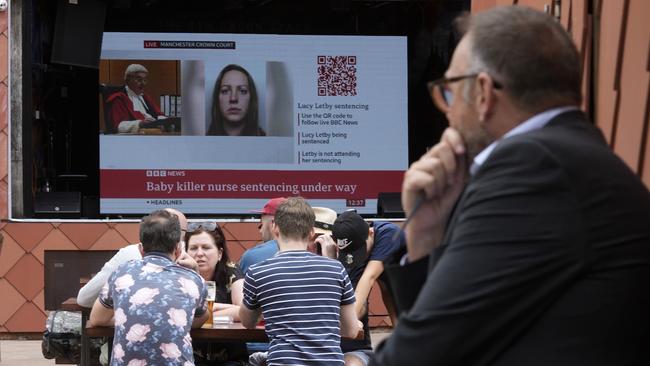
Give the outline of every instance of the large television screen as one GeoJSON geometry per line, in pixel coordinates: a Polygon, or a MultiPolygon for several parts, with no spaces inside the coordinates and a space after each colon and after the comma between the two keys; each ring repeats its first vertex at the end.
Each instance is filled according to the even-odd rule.
{"type": "Polygon", "coordinates": [[[104,33],[100,65],[101,99],[100,118],[100,210],[102,214],[143,214],[162,207],[174,207],[190,214],[247,214],[261,207],[271,197],[299,195],[308,199],[312,205],[329,207],[337,211],[353,208],[363,214],[376,214],[378,193],[399,191],[408,160],[407,71],[407,39],[399,36],[336,36],[158,33],[104,33]]]}

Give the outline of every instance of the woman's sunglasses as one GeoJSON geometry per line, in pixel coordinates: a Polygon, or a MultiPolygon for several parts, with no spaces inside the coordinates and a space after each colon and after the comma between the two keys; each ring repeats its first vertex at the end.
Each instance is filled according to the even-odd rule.
{"type": "Polygon", "coordinates": [[[220,228],[217,222],[212,221],[208,221],[206,222],[189,222],[187,226],[187,229],[188,233],[192,233],[202,229],[202,230],[207,231],[215,231],[220,228]]]}

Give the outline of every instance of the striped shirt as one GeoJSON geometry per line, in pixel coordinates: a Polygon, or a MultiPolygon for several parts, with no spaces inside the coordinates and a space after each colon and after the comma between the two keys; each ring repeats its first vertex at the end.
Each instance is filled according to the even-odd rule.
{"type": "Polygon", "coordinates": [[[340,344],[340,306],[355,303],[354,291],[346,272],[340,262],[304,251],[285,251],[257,264],[250,266],[246,274],[244,285],[244,305],[250,309],[256,309],[261,307],[265,322],[265,329],[270,342],[267,365],[325,365],[344,364],[340,344]]]}

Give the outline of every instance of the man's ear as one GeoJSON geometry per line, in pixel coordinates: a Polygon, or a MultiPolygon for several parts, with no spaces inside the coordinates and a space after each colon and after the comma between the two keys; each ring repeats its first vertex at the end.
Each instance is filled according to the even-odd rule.
{"type": "Polygon", "coordinates": [[[274,221],[271,222],[271,227],[272,233],[274,237],[275,238],[279,238],[280,234],[279,228],[274,221]]]}
{"type": "Polygon", "coordinates": [[[479,122],[483,122],[491,116],[495,107],[496,99],[494,86],[494,82],[491,76],[484,72],[480,72],[476,79],[476,103],[479,120],[479,122]]]}
{"type": "Polygon", "coordinates": [[[139,251],[142,257],[144,257],[144,251],[142,243],[139,243],[138,246],[139,251]]]}
{"type": "Polygon", "coordinates": [[[174,255],[176,259],[182,254],[182,251],[179,243],[175,247],[174,251],[174,255]]]}
{"type": "Polygon", "coordinates": [[[369,253],[374,244],[374,229],[373,227],[369,227],[368,237],[366,241],[367,250],[369,253]]]}

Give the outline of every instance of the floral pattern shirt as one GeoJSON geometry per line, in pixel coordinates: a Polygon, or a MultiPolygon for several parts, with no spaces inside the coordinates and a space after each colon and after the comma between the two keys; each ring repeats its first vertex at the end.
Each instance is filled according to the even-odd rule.
{"type": "Polygon", "coordinates": [[[172,365],[194,366],[192,343],[190,333],[193,317],[203,315],[207,309],[206,297],[207,293],[203,280],[197,273],[174,263],[163,253],[146,253],[142,260],[133,260],[122,265],[113,272],[98,298],[105,307],[114,309],[115,329],[111,365],[117,366],[172,365]]]}

